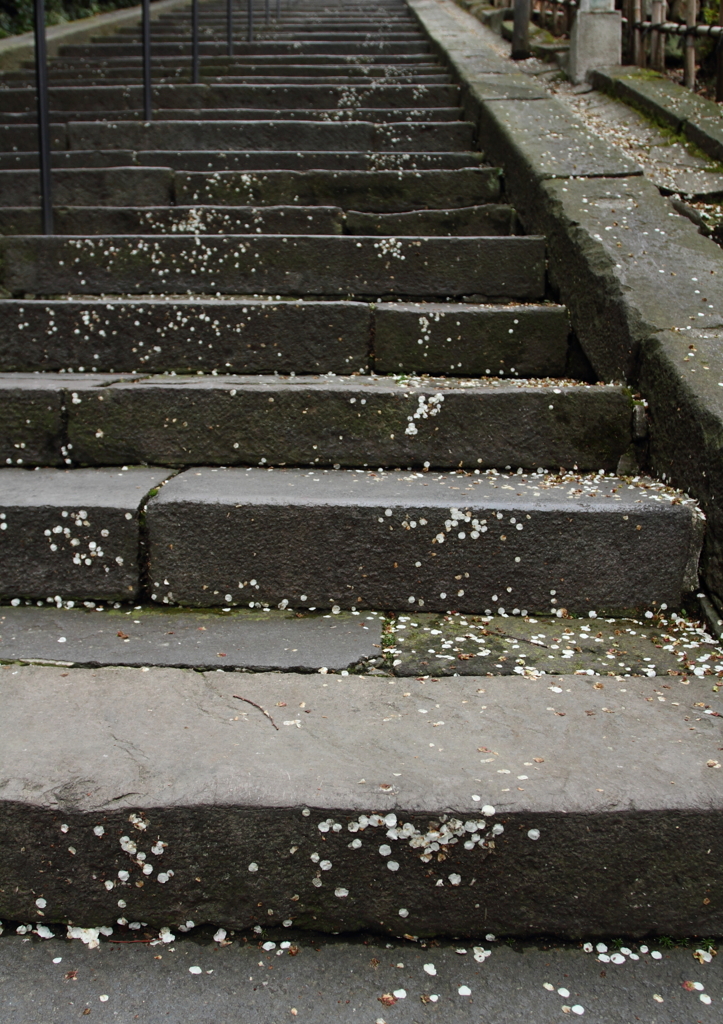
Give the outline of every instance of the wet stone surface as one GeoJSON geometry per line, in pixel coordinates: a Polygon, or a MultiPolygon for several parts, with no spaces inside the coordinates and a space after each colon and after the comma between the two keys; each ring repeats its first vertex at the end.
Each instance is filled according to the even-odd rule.
{"type": "Polygon", "coordinates": [[[575,674],[614,676],[717,675],[719,666],[723,671],[723,650],[698,621],[657,615],[649,620],[623,619],[581,619],[549,617],[438,615],[423,613],[410,616],[400,616],[387,627],[385,653],[397,676],[504,675],[521,675],[525,676],[575,674]]]}
{"type": "Polygon", "coordinates": [[[400,939],[386,942],[368,934],[337,939],[279,928],[240,932],[195,927],[188,934],[116,927],[108,938],[66,941],[64,928],[52,929],[56,937],[44,940],[29,931],[18,934],[9,923],[0,944],[0,973],[7,1012],[25,1024],[61,1024],[87,1016],[101,1024],[154,1024],[161,1019],[172,1024],[205,1024],[209,1020],[235,1020],[242,1004],[245,1023],[258,1024],[286,1020],[339,1022],[386,1021],[396,1024],[424,1024],[434,1021],[468,1024],[472,1019],[501,1024],[526,1024],[583,1017],[588,1024],[613,1024],[634,1019],[651,1024],[678,1024],[685,1019],[710,1024],[718,1021],[723,988],[719,961],[708,950],[718,948],[707,940],[676,947],[653,940],[640,944],[623,940],[598,944],[594,936],[584,946],[541,942],[508,944],[486,931],[467,941],[426,943],[400,939]]]}
{"type": "Polygon", "coordinates": [[[382,619],[378,613],[352,613],[324,614],[286,612],[282,610],[238,610],[214,613],[180,609],[169,611],[143,607],[110,609],[89,601],[87,608],[61,608],[20,605],[0,608],[0,661],[60,661],[80,665],[146,665],[249,670],[334,671],[372,667],[381,660],[380,634],[382,619]]]}

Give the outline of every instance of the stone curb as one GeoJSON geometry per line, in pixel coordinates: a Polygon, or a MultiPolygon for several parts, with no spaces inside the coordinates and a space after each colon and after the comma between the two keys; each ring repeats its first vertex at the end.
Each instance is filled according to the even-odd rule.
{"type": "MultiPolygon", "coordinates": [[[[723,599],[723,484],[720,471],[720,438],[723,434],[723,365],[719,377],[712,357],[723,340],[723,310],[720,306],[720,282],[723,277],[723,252],[684,218],[618,153],[619,167],[612,163],[612,150],[553,99],[534,98],[505,84],[522,78],[515,64],[501,57],[499,38],[450,0],[406,0],[461,84],[467,116],[475,118],[485,137],[485,156],[504,167],[507,188],[526,229],[547,235],[549,280],[571,312],[572,324],[590,361],[602,379],[622,378],[641,388],[648,402],[651,434],[651,469],[699,498],[709,519],[702,566],[703,583],[720,603],[723,599]],[[555,133],[544,127],[546,116],[555,122],[555,133]],[[695,357],[699,346],[707,358],[695,357]],[[494,79],[495,95],[487,83],[494,79]]],[[[673,127],[682,125],[688,138],[704,149],[707,137],[723,157],[723,120],[716,105],[659,83],[648,71],[644,76],[623,68],[597,73],[592,84],[604,89],[605,74],[621,100],[635,91],[636,103],[673,127]]]]}
{"type": "Polygon", "coordinates": [[[622,66],[593,70],[589,77],[595,87],[630,105],[637,107],[656,120],[683,134],[701,150],[715,160],[723,160],[723,111],[717,103],[707,100],[672,82],[657,72],[622,66]]]}
{"type": "MultiPolygon", "coordinates": [[[[77,44],[89,41],[92,37],[111,34],[120,28],[140,21],[142,14],[142,6],[130,7],[50,27],[46,31],[48,57],[57,57],[61,47],[68,44],[77,44]]],[[[24,62],[34,58],[34,32],[27,32],[0,40],[0,70],[11,70],[21,67],[24,62]]],[[[189,0],[157,0],[151,4],[151,20],[155,20],[162,14],[180,7],[188,6],[189,0]]]]}

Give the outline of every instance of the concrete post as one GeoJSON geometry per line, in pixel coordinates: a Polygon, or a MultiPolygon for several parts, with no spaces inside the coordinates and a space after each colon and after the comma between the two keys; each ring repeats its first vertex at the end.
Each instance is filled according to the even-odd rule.
{"type": "Polygon", "coordinates": [[[569,75],[575,83],[585,82],[588,71],[594,68],[620,64],[622,59],[622,23],[621,12],[614,10],[614,0],[581,0],[571,34],[569,57],[569,75]]]}

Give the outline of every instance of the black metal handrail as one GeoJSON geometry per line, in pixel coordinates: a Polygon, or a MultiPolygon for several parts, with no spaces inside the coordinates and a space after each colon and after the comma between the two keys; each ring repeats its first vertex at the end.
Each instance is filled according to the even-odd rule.
{"type": "MultiPolygon", "coordinates": [[[[47,49],[45,21],[45,0],[34,0],[34,25],[36,90],[42,233],[48,235],[53,234],[53,214],[50,124],[47,49]]],[[[142,44],[143,115],[146,123],[153,119],[152,88],[150,0],[142,0],[141,32],[142,44]]],[[[200,81],[199,7],[199,0],[191,0],[191,78],[194,85],[200,81]]],[[[227,54],[233,56],[233,0],[227,0],[226,16],[227,54]]],[[[252,43],[254,38],[254,0],[247,0],[247,40],[252,43]]],[[[270,25],[270,0],[265,0],[265,24],[270,25]]],[[[276,19],[281,17],[281,0],[276,0],[276,19]]]]}
{"type": "Polygon", "coordinates": [[[49,235],[53,233],[53,216],[49,114],[49,102],[47,72],[47,53],[45,29],[45,0],[34,0],[35,64],[37,104],[38,141],[40,180],[42,232],[49,235]]]}

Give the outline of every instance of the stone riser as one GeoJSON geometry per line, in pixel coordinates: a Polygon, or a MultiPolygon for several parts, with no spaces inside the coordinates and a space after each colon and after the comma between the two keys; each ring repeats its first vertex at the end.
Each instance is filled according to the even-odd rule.
{"type": "MultiPolygon", "coordinates": [[[[420,172],[427,170],[482,169],[483,157],[479,152],[459,153],[430,152],[412,153],[379,153],[324,151],[206,151],[102,150],[68,151],[52,150],[51,165],[55,168],[83,169],[127,167],[159,167],[191,172],[264,171],[288,170],[297,172],[308,170],[371,171],[388,170],[420,172]]],[[[27,168],[37,169],[37,149],[23,152],[0,153],[0,170],[27,168]]],[[[493,174],[499,179],[499,170],[493,174]]]]}
{"type": "Polygon", "coordinates": [[[139,552],[141,508],[150,595],[154,602],[207,607],[249,604],[298,607],[457,610],[483,614],[503,601],[509,611],[549,612],[552,594],[558,607],[581,614],[639,612],[655,604],[678,608],[686,591],[695,586],[702,527],[691,504],[673,504],[652,481],[628,486],[613,478],[576,478],[550,484],[543,475],[386,473],[344,471],[193,468],[170,480],[145,507],[145,492],[170,473],[162,470],[2,470],[4,524],[0,537],[0,597],[131,600],[140,592],[141,577],[129,552],[139,552]]]}
{"type": "MultiPolygon", "coordinates": [[[[375,124],[394,122],[418,123],[434,121],[458,122],[461,111],[457,108],[422,108],[414,110],[383,110],[377,107],[364,108],[354,107],[324,109],[318,108],[293,110],[234,108],[211,108],[207,110],[192,108],[163,109],[154,111],[154,121],[238,121],[240,116],[245,120],[266,120],[271,116],[275,120],[323,121],[338,122],[360,121],[375,124]]],[[[25,124],[35,124],[36,116],[33,111],[16,113],[0,113],[0,123],[4,125],[25,124]]],[[[144,121],[144,115],[142,109],[130,110],[104,111],[104,116],[113,121],[132,120],[144,121]]],[[[51,112],[51,121],[87,121],[90,115],[88,110],[79,110],[75,112],[51,112]]]]}
{"type": "MultiPolygon", "coordinates": [[[[189,107],[211,111],[216,107],[233,108],[301,109],[305,108],[334,109],[344,106],[348,91],[339,87],[309,88],[293,84],[278,88],[268,84],[261,86],[221,85],[188,85],[168,87],[153,85],[154,118],[165,108],[189,107]]],[[[75,113],[85,110],[103,113],[107,110],[124,109],[135,111],[142,107],[142,88],[137,86],[123,88],[111,85],[98,85],[91,94],[84,86],[49,87],[50,110],[75,113]]],[[[378,85],[374,88],[362,88],[351,96],[365,108],[413,108],[419,103],[418,86],[378,85]]],[[[0,111],[27,111],[34,114],[36,110],[35,92],[33,88],[12,88],[0,90],[0,111]]],[[[452,87],[426,85],[421,99],[426,107],[454,107],[459,101],[458,89],[452,87]]]]}
{"type": "MultiPolygon", "coordinates": [[[[508,236],[515,233],[516,221],[514,210],[510,206],[489,205],[451,210],[430,210],[391,214],[377,214],[352,211],[345,213],[341,208],[332,206],[214,207],[181,206],[171,207],[54,207],[54,229],[60,235],[80,235],[91,236],[108,234],[160,236],[169,234],[188,235],[204,234],[235,235],[252,231],[257,234],[377,236],[474,237],[508,236]]],[[[37,208],[0,208],[0,235],[42,234],[42,220],[37,208]]]]}
{"type": "Polygon", "coordinates": [[[367,305],[348,301],[276,303],[271,300],[205,300],[96,300],[83,303],[71,300],[0,300],[0,371],[93,370],[103,372],[156,372],[287,373],[416,372],[469,376],[561,377],[566,374],[569,326],[565,309],[559,306],[512,305],[500,307],[445,303],[367,305]]]}
{"type": "Polygon", "coordinates": [[[13,295],[102,294],[177,294],[185,291],[228,294],[272,294],[378,298],[389,295],[426,298],[469,295],[497,299],[539,300],[544,297],[545,278],[544,239],[535,237],[479,238],[426,238],[378,239],[373,237],[268,235],[198,236],[192,238],[167,236],[152,238],[125,236],[63,238],[59,236],[18,236],[2,239],[4,262],[2,285],[13,295]]]}
{"type": "Polygon", "coordinates": [[[124,383],[118,379],[45,374],[41,376],[0,375],[0,461],[27,466],[76,464],[105,466],[147,463],[182,467],[188,465],[230,465],[413,466],[491,468],[513,463],[527,469],[577,466],[581,470],[615,471],[622,454],[631,446],[632,403],[624,388],[576,385],[561,387],[491,383],[462,387],[431,379],[422,386],[404,387],[387,380],[346,377],[329,380],[302,377],[284,381],[273,377],[149,378],[124,383]]]}
{"type": "MultiPolygon", "coordinates": [[[[210,150],[284,150],[288,149],[379,152],[466,151],[472,149],[474,126],[466,122],[416,124],[404,122],[379,125],[362,122],[333,123],[272,121],[186,122],[71,122],[64,125],[51,125],[51,140],[54,148],[76,150],[101,149],[210,150]]],[[[0,145],[5,152],[15,149],[32,151],[37,140],[37,129],[30,125],[1,125],[0,130],[0,145]]]]}
{"type": "MultiPolygon", "coordinates": [[[[384,213],[400,213],[417,209],[444,209],[473,206],[498,201],[502,189],[498,169],[470,167],[453,172],[442,170],[401,171],[343,170],[267,170],[260,174],[237,173],[220,170],[211,175],[203,171],[187,172],[148,168],[111,166],[107,168],[59,168],[53,172],[53,195],[56,206],[167,206],[180,205],[317,206],[339,206],[346,209],[384,213]]],[[[39,181],[23,170],[0,170],[0,203],[9,206],[25,206],[39,201],[39,181]]]]}

